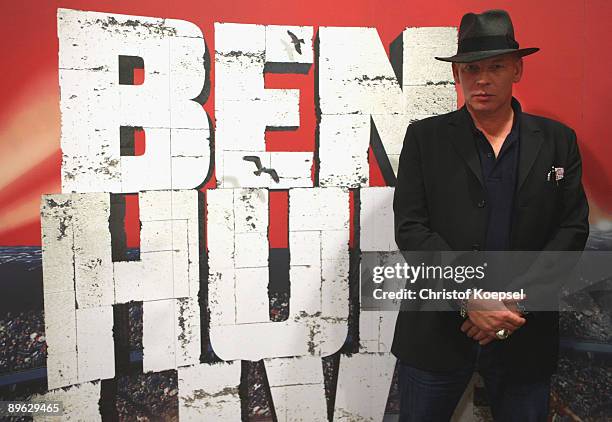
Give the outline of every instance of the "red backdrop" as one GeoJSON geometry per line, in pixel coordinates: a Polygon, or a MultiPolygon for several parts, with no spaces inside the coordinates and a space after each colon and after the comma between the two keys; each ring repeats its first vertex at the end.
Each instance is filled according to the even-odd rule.
{"type": "MultiPolygon", "coordinates": [[[[0,104],[0,245],[40,245],[39,203],[41,194],[60,192],[60,182],[58,52],[56,13],[58,7],[114,13],[190,20],[201,28],[210,51],[214,50],[213,22],[303,25],[320,26],[347,26],[376,27],[386,49],[406,26],[458,26],[460,18],[465,11],[480,11],[491,8],[503,8],[511,12],[520,46],[538,46],[542,51],[525,59],[525,74],[515,93],[526,111],[558,119],[573,127],[578,133],[584,166],[584,179],[591,206],[591,221],[612,220],[612,128],[606,117],[612,105],[612,79],[608,75],[611,64],[612,37],[608,28],[612,18],[612,6],[606,0],[556,1],[409,0],[405,1],[374,0],[289,2],[277,0],[262,2],[247,1],[191,0],[174,1],[146,0],[118,1],[78,0],[47,2],[36,0],[21,0],[2,4],[4,23],[0,27],[3,47],[1,89],[3,100],[0,104]]],[[[301,128],[295,132],[276,132],[267,137],[267,149],[272,150],[288,150],[287,145],[299,144],[298,150],[308,151],[314,148],[315,117],[313,95],[314,73],[312,68],[307,75],[266,75],[266,86],[272,88],[301,88],[301,128]]],[[[204,107],[214,121],[214,91],[204,107]]],[[[376,168],[372,168],[372,185],[382,184],[376,168]]],[[[132,200],[129,219],[138,211],[132,200]]],[[[135,244],[137,232],[131,231],[130,243],[135,244]]],[[[285,202],[281,197],[276,199],[279,210],[285,202]]],[[[282,239],[274,242],[273,247],[282,247],[282,239]]],[[[214,65],[210,80],[214,88],[214,65]]]]}

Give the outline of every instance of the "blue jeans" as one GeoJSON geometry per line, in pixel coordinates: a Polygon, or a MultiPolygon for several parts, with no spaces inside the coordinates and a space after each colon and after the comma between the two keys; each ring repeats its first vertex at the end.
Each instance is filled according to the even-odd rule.
{"type": "Polygon", "coordinates": [[[549,410],[550,378],[534,380],[522,380],[514,378],[510,373],[499,365],[498,355],[495,351],[495,342],[483,347],[475,343],[476,359],[472,366],[452,371],[437,372],[422,370],[399,362],[399,383],[401,399],[400,408],[400,422],[445,422],[449,421],[475,370],[479,372],[484,381],[488,399],[495,422],[546,422],[549,410]]]}

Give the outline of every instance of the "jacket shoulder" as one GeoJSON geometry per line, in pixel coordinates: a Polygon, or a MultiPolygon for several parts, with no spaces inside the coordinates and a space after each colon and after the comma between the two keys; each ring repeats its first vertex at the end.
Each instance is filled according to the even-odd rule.
{"type": "Polygon", "coordinates": [[[411,122],[409,126],[414,130],[418,132],[438,129],[444,126],[448,123],[456,118],[460,110],[456,110],[451,112],[439,115],[432,116],[411,122]]]}
{"type": "Polygon", "coordinates": [[[553,119],[537,115],[527,113],[523,113],[523,121],[531,127],[531,128],[539,130],[546,135],[557,137],[562,136],[575,137],[575,131],[570,127],[563,123],[553,119]]]}
{"type": "Polygon", "coordinates": [[[575,155],[579,148],[575,131],[570,127],[558,121],[546,117],[523,113],[523,118],[521,124],[525,123],[527,127],[533,131],[538,133],[549,145],[557,150],[560,155],[565,156],[569,154],[575,155]]]}

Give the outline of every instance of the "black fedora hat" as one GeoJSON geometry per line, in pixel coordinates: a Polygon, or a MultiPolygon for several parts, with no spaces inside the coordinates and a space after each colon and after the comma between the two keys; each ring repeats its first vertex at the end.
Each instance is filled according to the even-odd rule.
{"type": "Polygon", "coordinates": [[[465,14],[461,21],[458,36],[458,53],[450,57],[434,57],[438,60],[449,62],[467,63],[509,53],[516,53],[521,56],[525,56],[537,52],[540,48],[520,48],[514,37],[514,30],[509,14],[503,10],[489,10],[480,14],[470,13],[465,14]]]}

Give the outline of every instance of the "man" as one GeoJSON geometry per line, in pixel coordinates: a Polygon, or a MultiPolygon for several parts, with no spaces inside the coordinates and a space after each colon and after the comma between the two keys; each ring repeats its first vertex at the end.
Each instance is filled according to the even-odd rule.
{"type": "MultiPolygon", "coordinates": [[[[414,123],[409,126],[401,153],[394,199],[396,243],[401,251],[469,251],[473,250],[556,251],[583,250],[588,234],[588,207],[581,182],[581,161],[574,131],[561,123],[522,112],[519,102],[511,96],[513,84],[520,81],[523,70],[522,57],[537,52],[538,48],[519,48],[509,15],[499,9],[478,14],[470,13],[463,16],[459,30],[457,55],[436,59],[451,62],[455,82],[463,91],[465,104],[460,110],[414,123]]],[[[463,312],[399,312],[392,351],[400,361],[401,421],[445,421],[449,420],[474,371],[478,370],[483,378],[494,418],[499,421],[546,421],[551,375],[556,367],[558,347],[558,315],[555,311],[522,313],[521,302],[479,301],[471,299],[464,306],[463,312]]]]}

